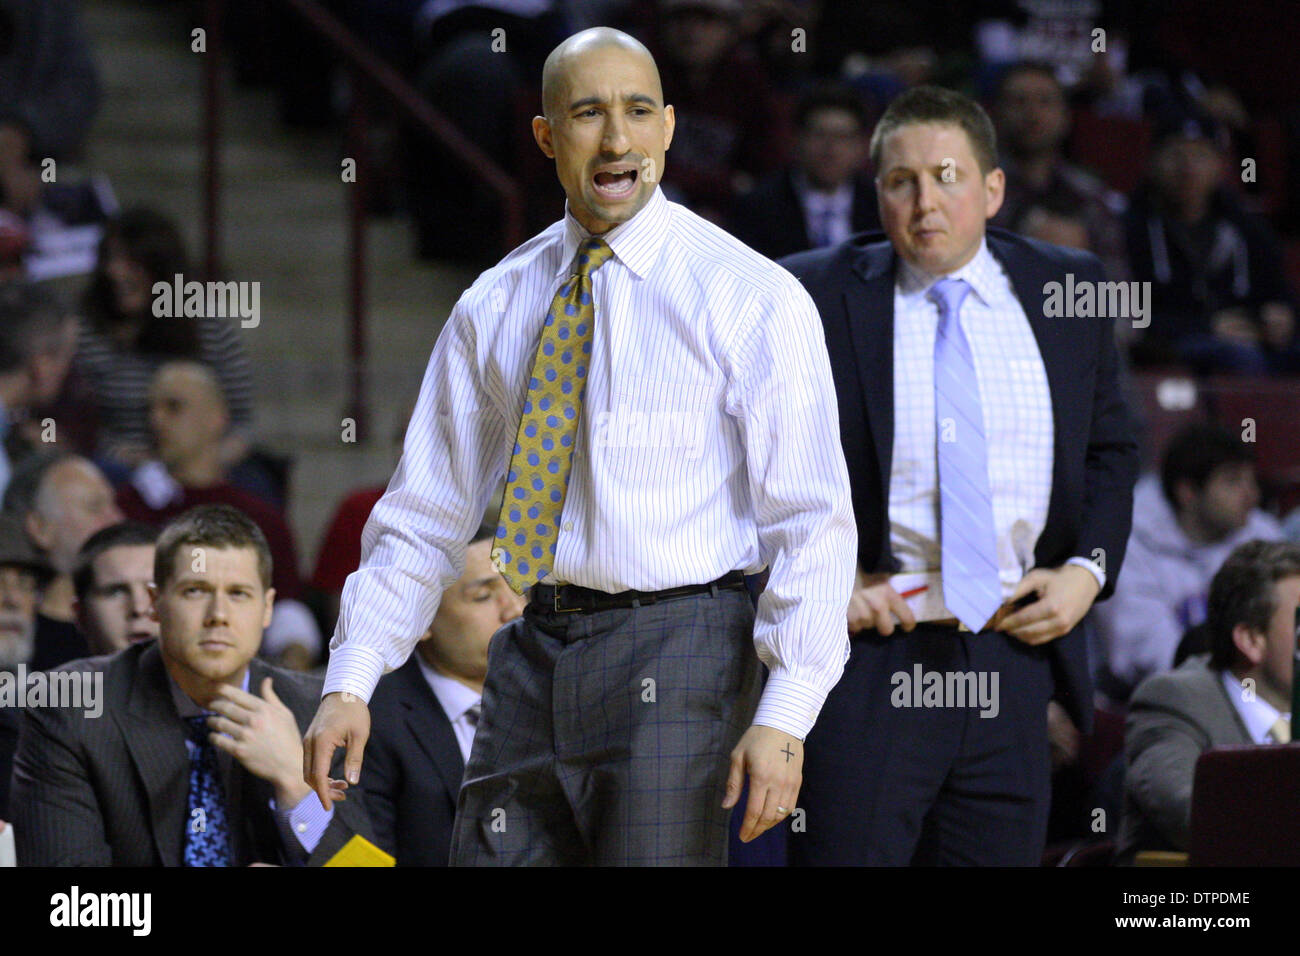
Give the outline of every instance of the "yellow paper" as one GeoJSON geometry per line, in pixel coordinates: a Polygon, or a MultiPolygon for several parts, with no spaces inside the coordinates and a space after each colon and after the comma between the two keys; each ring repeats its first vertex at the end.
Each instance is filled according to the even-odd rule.
{"type": "Polygon", "coordinates": [[[326,867],[395,867],[395,858],[360,835],[354,835],[336,854],[323,864],[326,867]]]}

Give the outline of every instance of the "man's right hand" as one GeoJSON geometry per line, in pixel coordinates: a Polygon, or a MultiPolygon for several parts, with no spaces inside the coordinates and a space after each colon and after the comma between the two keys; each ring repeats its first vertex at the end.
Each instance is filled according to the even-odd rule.
{"type": "Polygon", "coordinates": [[[904,631],[909,632],[917,626],[914,614],[906,602],[890,584],[888,574],[866,575],[859,568],[856,583],[848,609],[848,629],[850,634],[855,634],[864,629],[874,628],[883,636],[891,636],[895,627],[895,615],[904,631]]]}
{"type": "Polygon", "coordinates": [[[370,732],[370,717],[367,705],[358,697],[347,693],[333,692],[324,697],[303,741],[303,773],[305,782],[316,792],[324,810],[332,809],[331,786],[346,788],[349,783],[354,785],[359,782],[364,748],[370,732]],[[346,747],[345,766],[346,782],[330,780],[329,771],[335,751],[340,746],[346,747]]]}

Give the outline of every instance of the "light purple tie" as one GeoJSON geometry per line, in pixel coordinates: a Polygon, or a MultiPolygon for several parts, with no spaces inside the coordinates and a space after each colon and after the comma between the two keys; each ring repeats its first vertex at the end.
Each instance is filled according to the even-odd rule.
{"type": "Polygon", "coordinates": [[[942,279],[934,284],[928,294],[938,307],[939,319],[934,348],[934,381],[939,494],[940,500],[941,569],[945,604],[971,631],[980,631],[1002,603],[997,561],[996,536],[988,474],[986,437],[977,377],[970,347],[960,323],[960,308],[971,287],[964,280],[942,279]]]}

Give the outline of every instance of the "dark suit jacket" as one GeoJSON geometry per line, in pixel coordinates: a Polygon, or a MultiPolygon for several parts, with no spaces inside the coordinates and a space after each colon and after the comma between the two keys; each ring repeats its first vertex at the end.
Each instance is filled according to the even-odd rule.
{"type": "Polygon", "coordinates": [[[453,824],[464,764],[452,724],[422,673],[415,655],[405,665],[382,679],[370,701],[371,733],[365,752],[361,782],[379,845],[397,858],[397,866],[448,866],[453,824]]]}
{"type": "MultiPolygon", "coordinates": [[[[103,713],[88,719],[81,708],[28,708],[24,713],[14,770],[11,803],[19,864],[41,866],[182,866],[190,762],[185,744],[185,732],[172,698],[162,656],[155,641],[132,646],[115,655],[70,662],[63,670],[103,672],[103,713]]],[[[234,863],[288,864],[301,856],[287,857],[271,809],[272,785],[243,770],[235,761],[227,801],[234,863]]],[[[275,693],[293,713],[304,734],[319,703],[321,680],[273,668],[256,659],[250,663],[250,688],[257,689],[265,676],[272,676],[275,693]]],[[[354,790],[346,801],[336,804],[333,819],[307,863],[316,866],[331,858],[355,833],[374,840],[361,795],[354,790]]],[[[342,753],[340,749],[331,775],[341,779],[342,753]]]]}
{"type": "MultiPolygon", "coordinates": [[[[1052,489],[1046,523],[1034,549],[1037,567],[1056,567],[1075,555],[1093,559],[1095,549],[1102,549],[1107,582],[1098,599],[1110,596],[1120,570],[1131,526],[1132,492],[1138,469],[1138,449],[1121,392],[1112,318],[1045,318],[1045,286],[1073,272],[1076,282],[1103,278],[1097,257],[989,227],[986,240],[991,253],[1002,264],[1031,325],[1043,362],[1051,395],[1055,433],[1052,489]]],[[[857,236],[843,244],[790,257],[781,261],[809,290],[822,317],[837,393],[841,432],[859,534],[859,564],[865,573],[894,572],[899,568],[891,550],[888,504],[894,430],[893,305],[896,256],[886,236],[876,233],[857,236]]],[[[1050,643],[1058,697],[1082,731],[1091,728],[1093,704],[1083,624],[1050,643]]]]}
{"type": "MultiPolygon", "coordinates": [[[[803,210],[791,171],[788,167],[760,181],[750,193],[737,201],[731,219],[729,231],[743,242],[767,257],[774,259],[811,249],[811,243],[803,210]]],[[[880,228],[874,184],[865,174],[854,178],[854,194],[851,215],[851,231],[856,232],[880,228]]]]}
{"type": "Polygon", "coordinates": [[[1125,735],[1126,771],[1124,791],[1124,807],[1116,862],[1128,863],[1139,850],[1187,850],[1195,763],[1202,753],[1214,747],[1249,745],[1255,743],[1222,684],[1222,672],[1208,667],[1208,655],[1193,656],[1174,671],[1153,675],[1140,684],[1130,702],[1125,735]]]}

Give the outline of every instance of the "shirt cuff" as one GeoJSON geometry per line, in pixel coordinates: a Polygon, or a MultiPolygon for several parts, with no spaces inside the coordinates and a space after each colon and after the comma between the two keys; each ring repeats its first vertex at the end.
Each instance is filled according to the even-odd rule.
{"type": "Polygon", "coordinates": [[[1080,556],[1068,558],[1067,564],[1074,565],[1085,568],[1091,572],[1098,582],[1099,592],[1104,589],[1106,582],[1106,574],[1099,565],[1090,559],[1080,556]]]}
{"type": "Polygon", "coordinates": [[[813,727],[828,694],[813,685],[775,670],[771,673],[764,689],[753,720],[753,724],[771,727],[782,731],[802,741],[813,727]]]}
{"type": "Polygon", "coordinates": [[[380,654],[369,648],[345,643],[331,653],[321,697],[334,692],[346,692],[354,694],[367,703],[376,686],[386,669],[386,662],[380,654]]]}
{"type": "Polygon", "coordinates": [[[270,803],[287,852],[294,853],[295,841],[308,858],[315,849],[332,820],[334,809],[325,810],[313,790],[305,795],[293,808],[286,810],[279,808],[273,798],[270,803]]]}

